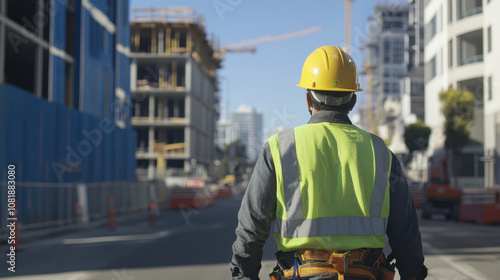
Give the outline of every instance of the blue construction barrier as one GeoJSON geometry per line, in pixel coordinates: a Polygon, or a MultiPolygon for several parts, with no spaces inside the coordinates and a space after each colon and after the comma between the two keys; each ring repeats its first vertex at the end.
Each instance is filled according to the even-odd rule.
{"type": "MultiPolygon", "coordinates": [[[[7,166],[11,164],[16,165],[16,182],[22,182],[24,187],[17,189],[18,213],[19,221],[23,223],[34,223],[40,220],[57,219],[63,216],[73,216],[77,199],[76,190],[71,188],[60,188],[61,184],[75,183],[87,184],[107,182],[135,182],[135,160],[136,132],[129,128],[123,130],[110,121],[97,118],[91,115],[36,97],[31,93],[11,85],[0,85],[0,153],[1,179],[4,183],[7,179],[7,166]],[[36,183],[54,183],[46,187],[36,187],[36,183]],[[60,213],[62,208],[66,213],[60,213]],[[30,183],[35,183],[30,187],[30,183]]],[[[103,192],[96,190],[88,193],[88,201],[99,201],[103,192]]],[[[0,195],[1,206],[6,200],[6,188],[2,188],[0,195]]]]}

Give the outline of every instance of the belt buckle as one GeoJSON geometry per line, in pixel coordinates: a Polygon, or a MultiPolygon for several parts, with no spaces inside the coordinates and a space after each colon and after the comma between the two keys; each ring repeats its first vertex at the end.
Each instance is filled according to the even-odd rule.
{"type": "Polygon", "coordinates": [[[342,257],[343,257],[344,269],[344,274],[347,273],[348,267],[349,267],[349,263],[351,260],[351,251],[348,251],[344,253],[342,257]]]}

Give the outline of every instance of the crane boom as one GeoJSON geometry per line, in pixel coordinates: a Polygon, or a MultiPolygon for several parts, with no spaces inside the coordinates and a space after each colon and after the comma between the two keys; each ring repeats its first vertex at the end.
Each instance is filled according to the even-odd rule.
{"type": "MultiPolygon", "coordinates": [[[[266,36],[247,40],[236,43],[230,44],[225,47],[221,48],[221,53],[232,51],[237,51],[245,47],[250,46],[254,46],[260,44],[278,41],[285,40],[317,32],[323,29],[321,26],[314,27],[277,36],[266,36]]],[[[254,50],[254,48],[251,48],[247,50],[254,50]]]]}
{"type": "Polygon", "coordinates": [[[344,51],[348,53],[350,53],[351,41],[351,4],[353,0],[344,0],[345,4],[345,14],[344,12],[345,20],[345,42],[344,51]]]}

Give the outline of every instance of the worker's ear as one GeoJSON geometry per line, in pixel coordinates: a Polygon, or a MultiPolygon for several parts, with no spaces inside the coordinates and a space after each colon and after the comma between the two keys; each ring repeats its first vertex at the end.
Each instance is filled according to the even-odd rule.
{"type": "Polygon", "coordinates": [[[308,93],[306,93],[307,108],[308,110],[312,110],[313,104],[312,106],[312,102],[308,93]]]}
{"type": "Polygon", "coordinates": [[[352,98],[350,102],[351,102],[351,107],[350,105],[349,111],[352,111],[357,101],[357,95],[354,93],[352,98]]]}

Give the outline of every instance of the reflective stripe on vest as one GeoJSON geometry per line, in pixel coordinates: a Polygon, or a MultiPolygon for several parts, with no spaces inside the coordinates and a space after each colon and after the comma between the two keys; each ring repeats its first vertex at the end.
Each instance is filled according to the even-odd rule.
{"type": "MultiPolygon", "coordinates": [[[[338,246],[343,248],[327,248],[331,249],[346,249],[350,243],[359,243],[360,238],[351,238],[347,236],[370,237],[365,245],[372,247],[377,247],[385,245],[384,237],[387,224],[388,210],[388,190],[391,159],[391,155],[385,144],[380,138],[367,133],[353,126],[341,125],[330,126],[333,124],[322,124],[306,125],[298,129],[305,129],[308,134],[316,129],[325,130],[334,129],[335,134],[348,133],[363,133],[364,139],[371,139],[373,156],[367,156],[368,159],[372,158],[374,162],[368,166],[372,166],[371,175],[373,179],[373,186],[367,186],[373,188],[369,202],[369,213],[365,216],[304,217],[303,201],[301,183],[301,171],[308,170],[302,161],[298,164],[295,129],[291,129],[278,134],[269,139],[275,165],[278,185],[283,191],[283,198],[281,198],[278,190],[278,202],[276,218],[278,237],[275,233],[279,249],[288,249],[285,241],[278,239],[302,239],[293,241],[294,246],[310,243],[331,243],[329,239],[320,239],[326,236],[342,236],[342,242],[338,246]],[[384,206],[387,208],[384,214],[382,210],[384,206]],[[303,165],[301,170],[298,166],[303,165]]],[[[335,207],[332,205],[315,205],[315,207],[335,207]]],[[[309,188],[305,192],[313,192],[315,188],[309,188]]],[[[314,135],[306,137],[313,139],[314,135]]],[[[314,196],[315,194],[308,193],[307,195],[314,196]]]]}

